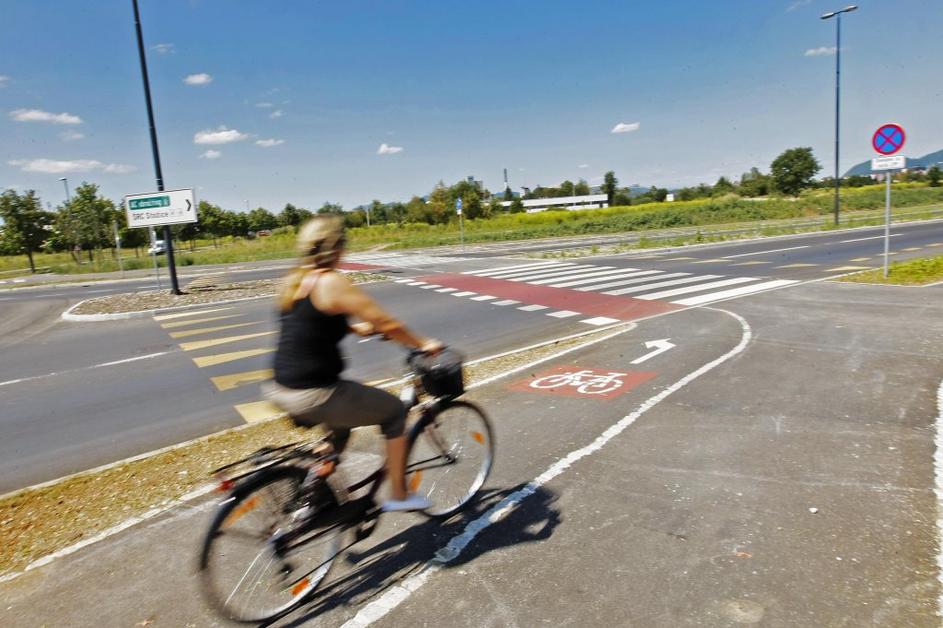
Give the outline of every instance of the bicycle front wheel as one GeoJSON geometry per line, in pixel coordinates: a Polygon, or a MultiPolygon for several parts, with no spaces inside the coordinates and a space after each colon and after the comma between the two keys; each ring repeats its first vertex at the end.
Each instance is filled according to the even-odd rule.
{"type": "Polygon", "coordinates": [[[442,406],[430,421],[422,420],[415,425],[410,435],[407,469],[407,482],[410,492],[426,495],[433,506],[424,512],[428,517],[445,518],[459,511],[477,494],[489,475],[494,460],[494,437],[488,417],[477,405],[463,401],[453,401],[442,406]]]}
{"type": "Polygon", "coordinates": [[[331,494],[320,496],[318,503],[310,503],[300,489],[307,472],[299,467],[275,467],[236,489],[220,506],[207,534],[200,559],[200,572],[204,596],[217,611],[232,620],[249,623],[270,621],[289,612],[317,587],[327,574],[334,559],[343,546],[344,527],[315,531],[310,522],[316,519],[319,509],[337,507],[331,494]]]}

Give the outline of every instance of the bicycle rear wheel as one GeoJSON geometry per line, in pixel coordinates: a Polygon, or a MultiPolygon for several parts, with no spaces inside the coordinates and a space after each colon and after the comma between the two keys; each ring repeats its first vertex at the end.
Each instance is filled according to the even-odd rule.
{"type": "Polygon", "coordinates": [[[336,508],[337,504],[331,492],[320,492],[317,503],[309,505],[300,488],[307,472],[302,468],[280,466],[267,471],[238,488],[221,504],[206,536],[200,559],[201,584],[207,601],[222,615],[239,622],[254,623],[269,621],[288,613],[314,591],[327,574],[336,556],[344,546],[343,537],[346,528],[341,526],[323,531],[307,530],[314,527],[306,523],[317,517],[318,509],[336,508]]]}
{"type": "Polygon", "coordinates": [[[453,401],[442,406],[428,423],[421,421],[416,424],[410,434],[407,468],[407,484],[411,492],[425,495],[432,503],[432,507],[423,512],[428,516],[441,519],[450,516],[465,506],[478,492],[488,477],[494,460],[494,437],[488,418],[478,406],[464,401],[453,401]]]}

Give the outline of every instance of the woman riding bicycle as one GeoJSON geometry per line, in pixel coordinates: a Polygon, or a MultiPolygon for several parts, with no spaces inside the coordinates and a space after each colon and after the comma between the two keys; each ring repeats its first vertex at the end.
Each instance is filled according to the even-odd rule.
{"type": "Polygon", "coordinates": [[[342,219],[336,216],[319,216],[302,225],[298,233],[297,247],[301,256],[300,265],[287,276],[279,294],[280,334],[274,361],[274,380],[264,387],[266,397],[286,411],[297,425],[309,427],[322,423],[333,432],[332,443],[339,454],[343,450],[354,426],[379,425],[386,439],[388,472],[390,478],[392,499],[382,506],[387,511],[423,510],[431,505],[425,497],[407,493],[405,478],[406,454],[406,409],[398,398],[382,390],[339,378],[344,368],[339,343],[351,331],[362,336],[381,334],[406,346],[434,354],[444,348],[440,341],[416,335],[383,309],[367,294],[336,270],[344,250],[345,238],[342,219]],[[348,316],[361,320],[350,325],[348,316]]]}

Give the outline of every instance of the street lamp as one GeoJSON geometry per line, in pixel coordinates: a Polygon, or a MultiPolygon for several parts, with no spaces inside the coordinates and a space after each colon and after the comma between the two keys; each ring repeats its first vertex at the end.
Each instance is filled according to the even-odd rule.
{"type": "Polygon", "coordinates": [[[58,179],[64,183],[66,198],[67,202],[70,202],[70,194],[68,185],[68,181],[66,177],[60,177],[62,178],[58,179]]]}
{"type": "Polygon", "coordinates": [[[836,98],[835,103],[835,171],[834,175],[835,187],[834,210],[834,220],[836,227],[839,222],[839,213],[840,201],[839,192],[840,186],[839,163],[840,91],[841,25],[841,14],[848,13],[857,10],[857,5],[849,5],[843,9],[823,14],[820,19],[825,20],[836,17],[836,81],[835,94],[836,98]]]}

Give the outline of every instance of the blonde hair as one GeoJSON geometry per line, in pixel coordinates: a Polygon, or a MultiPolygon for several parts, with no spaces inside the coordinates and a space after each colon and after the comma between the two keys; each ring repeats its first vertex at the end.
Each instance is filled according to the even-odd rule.
{"type": "Polygon", "coordinates": [[[286,276],[278,297],[279,306],[283,312],[289,310],[294,302],[294,297],[305,274],[313,269],[329,269],[334,267],[339,260],[345,243],[343,218],[335,215],[323,215],[312,218],[299,228],[296,240],[296,249],[300,257],[299,265],[286,276]]]}

